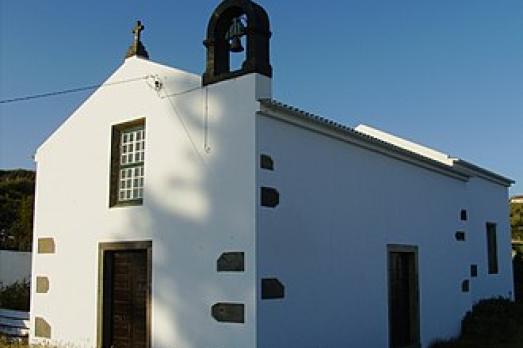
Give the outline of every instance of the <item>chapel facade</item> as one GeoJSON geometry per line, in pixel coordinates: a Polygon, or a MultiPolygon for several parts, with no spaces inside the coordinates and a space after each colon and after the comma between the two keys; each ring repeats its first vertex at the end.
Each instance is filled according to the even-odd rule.
{"type": "Polygon", "coordinates": [[[30,341],[67,347],[208,348],[427,347],[435,339],[457,335],[463,315],[480,299],[499,296],[513,298],[510,234],[507,207],[509,179],[481,167],[368,126],[350,127],[274,100],[272,90],[273,69],[270,62],[271,27],[267,11],[250,0],[224,0],[211,15],[204,44],[207,52],[205,70],[202,76],[151,61],[141,37],[144,26],[138,21],[124,63],[41,145],[36,154],[37,169],[30,341]],[[238,54],[245,58],[238,69],[231,68],[231,59],[238,54]]]}

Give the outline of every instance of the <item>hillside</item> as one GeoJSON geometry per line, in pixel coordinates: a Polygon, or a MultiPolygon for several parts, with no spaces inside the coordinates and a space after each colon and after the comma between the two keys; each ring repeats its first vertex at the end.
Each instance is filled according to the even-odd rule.
{"type": "Polygon", "coordinates": [[[512,233],[513,240],[523,241],[523,203],[511,203],[510,212],[510,218],[512,233]]]}
{"type": "Polygon", "coordinates": [[[35,185],[35,172],[27,170],[18,169],[16,170],[0,170],[0,249],[31,251],[32,243],[33,212],[35,185]]]}

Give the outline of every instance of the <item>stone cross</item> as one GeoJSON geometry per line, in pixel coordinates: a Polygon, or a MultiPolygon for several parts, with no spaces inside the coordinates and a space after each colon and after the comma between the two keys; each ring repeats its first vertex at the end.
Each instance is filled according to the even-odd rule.
{"type": "Polygon", "coordinates": [[[128,58],[133,56],[137,56],[148,59],[149,57],[148,53],[145,48],[141,41],[141,33],[144,29],[144,25],[142,24],[140,20],[137,20],[132,32],[134,36],[133,42],[129,48],[125,57],[128,58]]]}
{"type": "Polygon", "coordinates": [[[144,25],[138,20],[136,23],[135,27],[134,27],[132,32],[134,33],[134,40],[135,42],[139,42],[140,40],[141,33],[144,29],[144,25]]]}

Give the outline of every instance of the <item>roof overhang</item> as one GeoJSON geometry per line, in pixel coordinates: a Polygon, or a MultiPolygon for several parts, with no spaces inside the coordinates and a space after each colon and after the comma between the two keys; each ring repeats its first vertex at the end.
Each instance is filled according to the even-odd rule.
{"type": "MultiPolygon", "coordinates": [[[[427,169],[431,170],[450,177],[463,181],[467,181],[472,177],[478,177],[503,186],[508,187],[515,183],[515,181],[466,161],[456,158],[448,158],[448,161],[443,161],[425,156],[421,153],[414,151],[408,149],[380,139],[374,136],[362,132],[329,119],[316,115],[307,112],[271,99],[260,99],[260,114],[267,116],[341,140],[366,149],[375,152],[427,169]]],[[[424,150],[432,150],[428,148],[424,150]]]]}
{"type": "Polygon", "coordinates": [[[476,176],[481,178],[498,184],[507,187],[509,187],[516,182],[515,181],[493,172],[475,165],[462,159],[458,159],[454,161],[453,166],[464,172],[468,172],[472,176],[476,176]]]}
{"type": "Polygon", "coordinates": [[[260,109],[259,114],[270,117],[313,131],[350,143],[359,147],[397,159],[462,181],[467,181],[472,177],[468,173],[434,160],[391,144],[357,131],[352,128],[322,117],[301,110],[270,99],[260,99],[260,109]]]}

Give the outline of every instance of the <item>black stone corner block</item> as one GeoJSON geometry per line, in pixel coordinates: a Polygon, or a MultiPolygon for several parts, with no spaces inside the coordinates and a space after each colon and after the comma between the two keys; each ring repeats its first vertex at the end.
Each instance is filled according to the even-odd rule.
{"type": "Polygon", "coordinates": [[[245,321],[244,308],[244,304],[236,303],[217,303],[212,306],[211,310],[211,314],[214,319],[219,322],[234,323],[244,323],[245,321]]]}
{"type": "Polygon", "coordinates": [[[217,261],[217,272],[245,272],[244,261],[244,252],[225,252],[220,255],[217,261]]]}
{"type": "Polygon", "coordinates": [[[280,299],[285,297],[285,289],[283,284],[276,278],[263,278],[262,281],[262,286],[261,295],[262,299],[280,299]]]}
{"type": "Polygon", "coordinates": [[[272,208],[276,207],[279,203],[279,193],[275,188],[267,187],[262,187],[261,190],[261,205],[265,207],[269,207],[272,208]]]}
{"type": "Polygon", "coordinates": [[[274,171],[274,162],[272,158],[269,155],[263,154],[260,157],[260,167],[263,169],[274,171]]]}
{"type": "Polygon", "coordinates": [[[461,288],[462,292],[467,293],[470,291],[470,283],[468,279],[467,280],[463,280],[461,286],[461,288]]]}
{"type": "Polygon", "coordinates": [[[463,221],[467,221],[468,217],[467,215],[467,211],[466,209],[462,209],[460,213],[460,219],[463,221]]]}
{"type": "Polygon", "coordinates": [[[465,241],[465,232],[463,231],[457,231],[455,234],[455,239],[458,241],[465,241]]]}
{"type": "Polygon", "coordinates": [[[471,277],[477,277],[478,275],[478,266],[475,264],[474,264],[470,266],[470,273],[471,277]]]}

